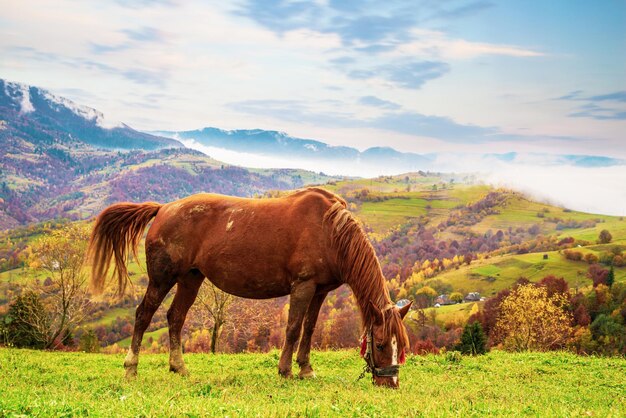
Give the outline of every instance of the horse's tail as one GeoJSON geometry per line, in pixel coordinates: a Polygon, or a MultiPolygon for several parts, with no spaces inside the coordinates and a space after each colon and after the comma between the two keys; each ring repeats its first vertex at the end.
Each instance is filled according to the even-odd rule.
{"type": "Polygon", "coordinates": [[[94,293],[99,294],[103,291],[110,266],[110,261],[113,256],[115,263],[113,275],[117,276],[118,284],[117,292],[119,296],[123,295],[127,284],[130,280],[126,265],[130,247],[137,261],[137,248],[143,232],[147,225],[156,215],[162,205],[153,201],[139,204],[131,203],[120,203],[109,206],[97,218],[90,240],[87,255],[92,264],[91,288],[94,293]]]}

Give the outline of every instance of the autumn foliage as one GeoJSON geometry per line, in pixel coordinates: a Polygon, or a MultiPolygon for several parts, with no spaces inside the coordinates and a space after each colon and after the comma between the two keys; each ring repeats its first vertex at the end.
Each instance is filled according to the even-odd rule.
{"type": "Polygon", "coordinates": [[[555,292],[548,296],[548,288],[544,286],[525,285],[517,288],[507,297],[502,302],[495,330],[503,336],[503,345],[506,349],[514,351],[525,351],[529,350],[542,351],[563,347],[568,340],[572,333],[572,315],[567,311],[568,299],[563,293],[555,292]]]}

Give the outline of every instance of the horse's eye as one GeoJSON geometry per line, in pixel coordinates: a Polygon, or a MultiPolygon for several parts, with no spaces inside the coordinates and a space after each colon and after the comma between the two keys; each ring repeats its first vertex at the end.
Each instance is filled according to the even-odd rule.
{"type": "Polygon", "coordinates": [[[377,344],[376,347],[378,351],[383,351],[384,349],[384,345],[382,344],[377,344]]]}

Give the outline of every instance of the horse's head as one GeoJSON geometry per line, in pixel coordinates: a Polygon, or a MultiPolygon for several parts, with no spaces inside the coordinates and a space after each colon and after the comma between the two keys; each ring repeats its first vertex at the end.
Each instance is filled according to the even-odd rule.
{"type": "Polygon", "coordinates": [[[372,374],[375,385],[399,388],[399,366],[404,363],[406,351],[409,347],[408,337],[402,320],[409,311],[411,302],[401,307],[391,305],[382,310],[373,304],[371,304],[374,320],[370,326],[366,327],[361,346],[361,353],[367,364],[367,368],[372,374]]]}

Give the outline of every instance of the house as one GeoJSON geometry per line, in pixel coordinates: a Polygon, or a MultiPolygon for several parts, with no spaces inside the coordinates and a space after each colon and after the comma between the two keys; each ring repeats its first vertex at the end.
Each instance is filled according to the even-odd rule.
{"type": "Polygon", "coordinates": [[[441,294],[443,295],[439,295],[435,300],[435,304],[439,304],[440,306],[447,305],[455,304],[457,302],[452,301],[447,294],[441,294]]]}
{"type": "Polygon", "coordinates": [[[473,302],[480,301],[481,299],[480,293],[478,292],[471,292],[467,294],[464,299],[465,302],[473,302]]]}

